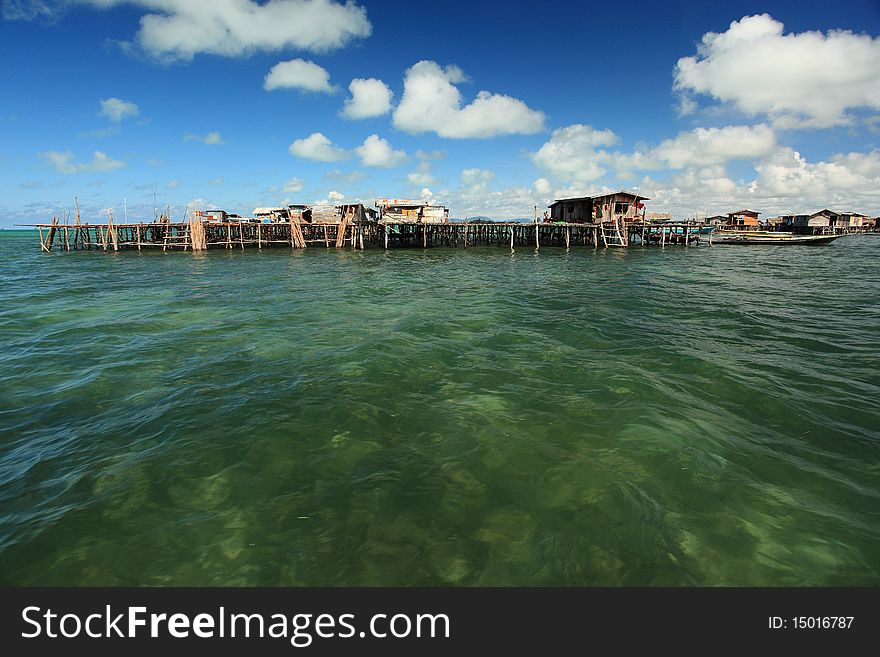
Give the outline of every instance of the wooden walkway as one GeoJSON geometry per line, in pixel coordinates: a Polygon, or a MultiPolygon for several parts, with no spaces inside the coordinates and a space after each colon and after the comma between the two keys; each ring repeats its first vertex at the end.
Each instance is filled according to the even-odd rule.
{"type": "Polygon", "coordinates": [[[442,247],[465,248],[480,246],[507,247],[514,251],[517,247],[610,248],[636,246],[681,244],[686,246],[698,244],[702,237],[699,227],[691,223],[644,224],[640,222],[613,224],[495,222],[406,223],[370,222],[356,223],[345,220],[339,223],[302,223],[295,221],[264,223],[253,221],[209,221],[194,219],[182,222],[161,221],[149,223],[115,223],[111,220],[104,224],[61,223],[56,217],[51,224],[29,224],[38,230],[41,250],[45,252],[91,250],[113,251],[154,249],[203,251],[209,248],[243,249],[251,247],[287,246],[291,248],[323,247],[363,249],[369,246],[381,248],[425,248],[442,247]]]}

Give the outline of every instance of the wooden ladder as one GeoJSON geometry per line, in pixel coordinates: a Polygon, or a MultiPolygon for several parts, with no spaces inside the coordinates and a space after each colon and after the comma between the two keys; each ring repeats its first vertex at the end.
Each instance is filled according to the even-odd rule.
{"type": "Polygon", "coordinates": [[[621,234],[620,226],[617,220],[610,222],[602,222],[600,225],[602,239],[605,247],[627,247],[627,240],[625,236],[625,232],[621,234]]]}
{"type": "Polygon", "coordinates": [[[177,246],[183,246],[184,250],[191,246],[190,226],[188,222],[183,235],[179,235],[172,236],[170,226],[167,227],[164,238],[163,251],[165,251],[169,248],[173,248],[177,246]]]}

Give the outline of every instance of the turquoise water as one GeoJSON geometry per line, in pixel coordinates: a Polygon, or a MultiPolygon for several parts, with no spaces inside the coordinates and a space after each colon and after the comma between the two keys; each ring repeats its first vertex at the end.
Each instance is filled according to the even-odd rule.
{"type": "Polygon", "coordinates": [[[0,585],[880,585],[880,236],[850,236],[824,247],[714,247],[614,250],[446,249],[350,252],[313,248],[194,253],[41,253],[34,234],[0,233],[0,585]]]}

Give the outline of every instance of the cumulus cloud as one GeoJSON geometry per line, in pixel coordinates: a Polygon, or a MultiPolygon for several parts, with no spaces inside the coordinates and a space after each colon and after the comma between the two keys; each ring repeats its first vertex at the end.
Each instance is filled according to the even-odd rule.
{"type": "Polygon", "coordinates": [[[604,175],[606,170],[600,163],[606,159],[606,153],[599,147],[609,147],[617,142],[617,136],[610,130],[598,130],[589,125],[574,124],[553,131],[550,140],[531,156],[535,164],[560,178],[570,181],[593,181],[604,175]]]}
{"type": "Polygon", "coordinates": [[[100,100],[101,109],[99,113],[113,122],[117,123],[121,122],[124,118],[133,117],[139,115],[139,108],[135,103],[112,97],[111,98],[100,100]]]}
{"type": "Polygon", "coordinates": [[[196,141],[200,142],[206,145],[221,145],[225,143],[222,138],[219,132],[213,131],[203,135],[201,135],[186,133],[183,138],[185,142],[196,141]]]}
{"type": "Polygon", "coordinates": [[[547,196],[552,191],[552,186],[549,180],[545,178],[537,178],[533,184],[535,191],[543,196],[547,196]]]}
{"type": "Polygon", "coordinates": [[[800,153],[789,147],[782,147],[756,166],[758,176],[749,186],[750,192],[754,195],[770,198],[784,198],[797,197],[847,200],[847,207],[852,196],[872,196],[875,200],[880,199],[880,150],[863,153],[854,152],[834,155],[829,161],[810,163],[800,153]]]}
{"type": "Polygon", "coordinates": [[[461,180],[463,185],[468,186],[472,186],[490,183],[495,177],[495,173],[489,170],[474,168],[463,169],[461,173],[461,180]]]}
{"type": "Polygon", "coordinates": [[[473,101],[463,106],[462,94],[455,85],[467,79],[459,67],[449,66],[443,68],[433,61],[423,60],[409,68],[405,73],[403,95],[393,115],[394,126],[412,134],[435,132],[441,137],[454,138],[488,138],[501,135],[537,133],[544,129],[545,116],[542,112],[529,108],[523,101],[504,95],[481,91],[473,101]]]}
{"type": "Polygon", "coordinates": [[[264,89],[268,91],[279,89],[290,88],[319,93],[333,93],[337,90],[330,83],[330,76],[328,71],[313,62],[301,59],[295,59],[287,61],[279,62],[272,67],[264,79],[264,89]]]}
{"type": "Polygon", "coordinates": [[[336,147],[332,143],[326,136],[319,132],[315,132],[305,138],[295,140],[289,147],[290,154],[295,156],[317,161],[328,162],[343,160],[349,158],[349,153],[343,149],[336,147]]]}
{"type": "Polygon", "coordinates": [[[407,174],[407,182],[414,185],[421,186],[426,186],[436,184],[438,181],[432,172],[432,164],[428,161],[421,161],[415,170],[407,174]]]}
{"type": "Polygon", "coordinates": [[[634,170],[676,169],[724,164],[732,160],[765,157],[777,147],[776,133],[769,127],[762,124],[754,126],[728,126],[720,128],[697,128],[691,131],[679,133],[675,138],[665,140],[655,147],[641,147],[629,153],[604,149],[617,143],[617,137],[611,130],[597,130],[588,125],[576,124],[553,131],[550,140],[532,155],[532,160],[539,166],[566,182],[587,182],[600,180],[611,168],[623,177],[630,177],[634,170]]]}
{"type": "Polygon", "coordinates": [[[409,158],[403,150],[394,150],[391,146],[388,141],[375,134],[373,134],[366,138],[362,145],[357,148],[356,152],[360,157],[362,166],[386,168],[392,168],[401,164],[409,158]]]}
{"type": "Polygon", "coordinates": [[[349,185],[351,185],[363,179],[366,175],[361,171],[357,170],[346,173],[338,169],[333,169],[324,173],[324,178],[328,180],[343,182],[349,185]]]}
{"type": "Polygon", "coordinates": [[[297,193],[301,191],[304,187],[304,183],[305,182],[294,176],[292,177],[283,184],[283,191],[287,193],[297,193]]]}
{"type": "Polygon", "coordinates": [[[175,179],[170,181],[165,185],[165,189],[168,190],[172,190],[177,189],[180,185],[180,181],[175,179]]]}
{"type": "Polygon", "coordinates": [[[351,119],[362,119],[384,115],[390,111],[393,94],[389,87],[381,80],[373,78],[367,79],[353,79],[348,87],[352,97],[346,99],[342,113],[343,117],[351,119]]]}
{"type": "Polygon", "coordinates": [[[418,149],[415,154],[416,158],[423,161],[434,160],[438,160],[442,159],[446,156],[446,152],[442,150],[424,151],[426,150],[418,149]]]}
{"type": "Polygon", "coordinates": [[[665,140],[647,153],[646,160],[655,160],[670,168],[682,168],[688,166],[703,166],[715,164],[721,164],[733,159],[747,159],[766,156],[775,149],[777,142],[775,132],[765,124],[754,126],[728,126],[720,128],[697,128],[688,132],[682,132],[673,139],[665,140]]]}
{"type": "Polygon", "coordinates": [[[848,110],[859,109],[880,110],[880,38],[841,30],[784,34],[782,23],[764,13],[735,20],[725,32],[704,34],[696,55],[679,59],[675,71],[675,88],[680,91],[702,94],[730,103],[750,116],[767,115],[779,127],[826,127],[851,123],[852,117],[848,110]]]}
{"type": "Polygon", "coordinates": [[[70,151],[46,151],[39,154],[57,171],[64,174],[73,174],[85,172],[107,172],[119,169],[125,166],[125,161],[116,160],[102,152],[98,151],[94,152],[92,161],[88,163],[76,163],[74,160],[74,154],[70,151]]]}
{"type": "Polygon", "coordinates": [[[130,47],[137,46],[150,55],[164,60],[191,60],[197,53],[232,57],[245,56],[260,51],[272,52],[288,48],[316,52],[327,52],[343,47],[353,40],[370,36],[372,28],[365,9],[352,0],[269,0],[265,2],[252,0],[71,0],[60,2],[48,0],[9,0],[9,7],[4,3],[3,14],[6,18],[27,20],[56,18],[69,5],[82,4],[101,9],[127,5],[146,10],[139,22],[139,28],[130,47]]]}

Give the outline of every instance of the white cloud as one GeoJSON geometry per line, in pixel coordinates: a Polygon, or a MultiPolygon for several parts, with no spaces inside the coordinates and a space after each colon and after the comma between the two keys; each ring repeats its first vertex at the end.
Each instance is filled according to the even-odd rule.
{"type": "Polygon", "coordinates": [[[482,185],[490,183],[495,178],[495,174],[491,170],[487,170],[476,168],[470,168],[462,170],[461,174],[461,180],[463,185],[468,186],[482,185]]]}
{"type": "Polygon", "coordinates": [[[328,194],[328,198],[331,202],[336,203],[341,202],[345,198],[344,194],[334,190],[331,190],[328,194]]]}
{"type": "Polygon", "coordinates": [[[394,126],[410,133],[436,132],[440,137],[457,138],[484,138],[513,134],[534,134],[544,129],[544,113],[530,108],[520,100],[504,95],[481,91],[473,101],[463,106],[462,96],[455,84],[465,81],[466,77],[458,67],[450,66],[442,69],[436,62],[423,60],[409,68],[405,75],[403,96],[393,115],[394,126]]]}
{"type": "Polygon", "coordinates": [[[283,184],[283,191],[287,193],[297,193],[301,191],[304,187],[304,183],[305,182],[294,176],[292,177],[283,184]]]}
{"type": "Polygon", "coordinates": [[[446,152],[442,150],[425,151],[425,150],[420,149],[416,151],[415,156],[420,160],[426,161],[429,160],[438,160],[442,159],[446,156],[446,152]]]}
{"type": "Polygon", "coordinates": [[[149,12],[140,18],[140,26],[135,39],[138,45],[149,54],[161,59],[190,60],[197,54],[211,54],[223,56],[245,56],[255,52],[294,49],[325,53],[343,47],[354,39],[368,37],[373,30],[364,8],[353,1],[323,0],[271,0],[264,2],[248,0],[79,0],[100,9],[129,4],[149,12]]]}
{"type": "Polygon", "coordinates": [[[697,128],[691,131],[679,133],[674,139],[667,139],[647,154],[647,159],[656,159],[670,168],[682,168],[688,166],[702,166],[714,164],[721,164],[734,159],[747,159],[766,156],[774,150],[777,142],[775,132],[765,124],[755,126],[729,126],[721,128],[697,128]]]}
{"type": "Polygon", "coordinates": [[[604,175],[606,171],[600,164],[604,158],[604,151],[597,150],[598,147],[614,145],[618,137],[610,130],[596,130],[590,125],[574,124],[553,131],[550,139],[537,152],[532,154],[532,160],[540,167],[567,181],[593,181],[604,175]]]}
{"type": "Polygon", "coordinates": [[[424,186],[436,184],[438,181],[432,172],[432,164],[428,161],[424,161],[419,164],[415,170],[407,174],[407,181],[411,184],[420,186],[424,186]]]}
{"type": "Polygon", "coordinates": [[[225,181],[226,180],[222,177],[218,177],[212,179],[208,181],[208,184],[212,186],[218,186],[222,185],[225,181]]]}
{"type": "Polygon", "coordinates": [[[363,179],[366,174],[361,171],[356,170],[346,173],[338,169],[333,169],[324,173],[324,179],[342,182],[351,185],[363,179]]]}
{"type": "Polygon", "coordinates": [[[728,126],[720,128],[697,128],[691,131],[679,133],[675,138],[665,140],[655,147],[642,147],[630,153],[606,150],[600,147],[614,145],[618,137],[609,130],[597,130],[587,125],[576,124],[553,131],[550,139],[532,156],[534,163],[565,182],[594,182],[606,175],[608,167],[627,179],[636,170],[678,169],[696,166],[722,165],[732,160],[764,157],[773,152],[777,145],[776,134],[770,127],[762,124],[754,126],[728,126]]]}
{"type": "Polygon", "coordinates": [[[357,148],[356,152],[360,157],[362,166],[372,167],[391,168],[398,166],[408,159],[406,153],[402,150],[394,150],[391,146],[388,141],[375,134],[373,134],[366,138],[362,145],[357,148]]]}
{"type": "Polygon", "coordinates": [[[333,93],[337,90],[330,84],[328,71],[313,62],[301,59],[294,59],[287,61],[279,62],[272,67],[264,80],[264,89],[268,91],[284,88],[291,88],[320,93],[333,93]]]}
{"type": "Polygon", "coordinates": [[[305,138],[295,140],[289,147],[289,154],[311,160],[326,162],[339,161],[349,158],[348,152],[343,149],[334,146],[326,136],[319,132],[315,132],[305,138]]]}
{"type": "Polygon", "coordinates": [[[188,133],[184,135],[184,142],[197,141],[207,145],[221,145],[225,143],[222,138],[219,132],[213,131],[204,135],[200,135],[188,133]]]}
{"type": "Polygon", "coordinates": [[[353,79],[348,87],[352,97],[346,99],[342,114],[345,118],[354,119],[362,119],[384,115],[390,111],[393,94],[389,87],[382,81],[374,78],[367,79],[353,79]]]}
{"type": "Polygon", "coordinates": [[[848,206],[853,197],[870,197],[880,200],[880,149],[866,153],[835,154],[829,161],[810,163],[798,152],[788,147],[782,147],[756,166],[757,178],[749,185],[750,193],[769,198],[791,198],[796,197],[829,199],[825,204],[830,204],[832,199],[839,199],[848,206]]]}
{"type": "Polygon", "coordinates": [[[704,34],[696,56],[680,58],[675,68],[675,88],[680,91],[704,94],[732,104],[750,116],[767,115],[780,127],[827,127],[850,123],[852,118],[848,110],[863,108],[880,111],[880,38],[841,30],[792,34],[783,34],[783,24],[766,14],[745,17],[732,23],[726,32],[704,34]]]}
{"type": "Polygon", "coordinates": [[[137,116],[139,113],[139,108],[135,103],[113,97],[100,100],[101,109],[100,114],[117,123],[121,122],[124,118],[137,116]]]}
{"type": "Polygon", "coordinates": [[[74,154],[70,151],[46,151],[39,154],[57,171],[64,174],[73,174],[85,172],[107,172],[119,169],[125,166],[126,162],[114,159],[104,153],[99,151],[94,151],[92,162],[78,164],[74,162],[74,154]]]}
{"type": "Polygon", "coordinates": [[[180,181],[175,179],[170,181],[165,185],[165,189],[168,190],[172,190],[177,189],[180,185],[180,181]]]}
{"type": "Polygon", "coordinates": [[[543,196],[547,196],[551,192],[552,188],[550,181],[545,178],[537,178],[533,184],[535,191],[543,196]]]}
{"type": "Polygon", "coordinates": [[[811,162],[791,148],[782,146],[755,164],[755,177],[751,180],[734,180],[726,176],[722,166],[686,169],[663,181],[644,178],[641,182],[641,192],[650,197],[649,211],[670,211],[678,218],[707,214],[723,214],[745,207],[760,211],[764,217],[793,213],[807,213],[826,207],[842,211],[860,211],[875,217],[880,211],[880,150],[837,154],[824,161],[811,162]]]}

